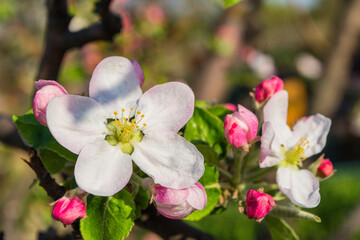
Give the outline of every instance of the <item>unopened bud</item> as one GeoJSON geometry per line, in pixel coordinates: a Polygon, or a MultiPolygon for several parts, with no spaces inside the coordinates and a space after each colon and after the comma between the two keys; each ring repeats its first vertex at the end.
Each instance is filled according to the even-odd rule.
{"type": "Polygon", "coordinates": [[[72,198],[65,196],[64,196],[57,201],[53,207],[52,216],[55,220],[60,221],[65,225],[69,225],[73,223],[76,219],[86,217],[86,209],[85,204],[81,199],[76,196],[72,198]]]}
{"type": "Polygon", "coordinates": [[[256,219],[259,223],[274,206],[276,206],[274,201],[272,197],[269,195],[260,191],[252,190],[252,189],[248,191],[247,196],[245,203],[246,209],[246,215],[247,215],[249,219],[256,219]]]}
{"type": "Polygon", "coordinates": [[[276,76],[273,76],[269,79],[267,79],[263,81],[256,87],[255,92],[255,99],[257,103],[262,103],[267,100],[271,98],[274,94],[282,90],[283,90],[284,86],[283,82],[280,78],[276,76]]]}
{"type": "Polygon", "coordinates": [[[46,115],[46,111],[48,104],[53,97],[61,95],[65,95],[68,93],[67,92],[64,87],[55,81],[49,80],[39,80],[34,83],[35,87],[36,87],[37,91],[33,100],[33,104],[32,105],[35,118],[39,121],[42,125],[47,126],[46,115]]]}
{"type": "Polygon", "coordinates": [[[322,178],[325,178],[329,176],[333,173],[333,166],[332,162],[328,159],[323,159],[320,164],[318,168],[317,169],[317,173],[316,175],[322,178]]]}
{"type": "Polygon", "coordinates": [[[207,203],[207,196],[204,187],[198,182],[192,186],[188,188],[182,189],[175,189],[164,187],[158,184],[155,185],[153,189],[153,194],[157,209],[160,214],[168,218],[175,219],[180,219],[186,217],[196,210],[200,210],[204,209],[207,203]]]}
{"type": "Polygon", "coordinates": [[[224,122],[224,129],[226,138],[229,143],[236,147],[243,147],[241,146],[247,147],[247,145],[255,139],[257,133],[258,127],[258,120],[254,113],[253,113],[244,107],[238,104],[238,111],[233,113],[226,116],[224,122]]]}

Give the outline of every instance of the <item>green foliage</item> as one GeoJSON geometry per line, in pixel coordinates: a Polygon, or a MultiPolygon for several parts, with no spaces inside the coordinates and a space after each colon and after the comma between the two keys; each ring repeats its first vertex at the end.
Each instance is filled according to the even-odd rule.
{"type": "Polygon", "coordinates": [[[130,193],[125,190],[123,190],[113,196],[109,197],[103,197],[95,196],[87,207],[87,218],[81,219],[80,226],[81,234],[85,240],[96,240],[101,239],[114,240],[123,239],[128,236],[134,224],[133,219],[135,216],[134,210],[135,208],[135,204],[130,193]]]}
{"type": "MultiPolygon", "coordinates": [[[[200,107],[195,106],[193,117],[187,123],[184,135],[185,139],[191,142],[203,142],[207,143],[211,147],[222,157],[226,154],[229,144],[225,140],[225,135],[223,129],[223,123],[220,118],[208,111],[200,107]]],[[[205,105],[201,102],[197,103],[201,105],[205,105]]]]}
{"type": "Polygon", "coordinates": [[[196,144],[196,143],[194,144],[196,147],[204,157],[204,162],[209,165],[213,165],[216,164],[218,156],[217,155],[217,154],[209,145],[205,144],[196,144]]]}
{"type": "Polygon", "coordinates": [[[224,106],[222,105],[214,105],[216,106],[209,107],[207,110],[214,115],[220,118],[220,119],[224,119],[227,114],[231,114],[233,112],[231,111],[224,106]]]}
{"type": "Polygon", "coordinates": [[[141,215],[141,210],[143,210],[147,208],[150,201],[150,197],[147,191],[141,187],[139,187],[136,195],[134,201],[135,199],[136,207],[136,218],[140,217],[141,215]]]}
{"type": "Polygon", "coordinates": [[[186,218],[184,219],[192,221],[197,221],[201,219],[210,214],[215,207],[218,202],[221,192],[220,188],[217,182],[218,182],[219,174],[218,170],[213,166],[209,166],[205,164],[205,172],[201,179],[198,181],[204,186],[207,196],[207,204],[205,208],[203,210],[199,210],[194,212],[186,218]]]}
{"type": "Polygon", "coordinates": [[[58,143],[56,141],[51,134],[48,128],[40,124],[35,118],[32,110],[31,110],[22,116],[13,116],[13,120],[17,127],[21,135],[26,141],[30,145],[34,148],[40,151],[41,159],[49,172],[54,173],[58,172],[64,165],[66,160],[70,161],[75,162],[78,156],[69,151],[63,147],[58,143]]]}
{"type": "Polygon", "coordinates": [[[224,6],[226,7],[230,7],[242,1],[243,0],[224,0],[224,6]]]}
{"type": "Polygon", "coordinates": [[[269,216],[266,216],[265,220],[264,220],[268,228],[273,239],[280,240],[299,240],[299,238],[293,229],[282,219],[277,218],[269,216]]]}
{"type": "Polygon", "coordinates": [[[46,149],[40,149],[39,152],[40,157],[46,169],[52,174],[57,173],[65,166],[66,160],[67,159],[65,159],[54,152],[46,149]]]}

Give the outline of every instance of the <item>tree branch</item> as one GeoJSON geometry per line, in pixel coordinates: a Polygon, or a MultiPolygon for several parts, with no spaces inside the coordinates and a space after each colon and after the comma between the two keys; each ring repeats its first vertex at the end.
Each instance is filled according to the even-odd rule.
{"type": "Polygon", "coordinates": [[[161,236],[162,238],[172,240],[198,239],[201,240],[211,240],[215,239],[212,236],[202,232],[194,228],[179,220],[174,220],[166,218],[160,215],[158,215],[157,211],[153,205],[152,205],[145,209],[142,213],[141,217],[135,221],[136,225],[154,232],[161,236]]]}

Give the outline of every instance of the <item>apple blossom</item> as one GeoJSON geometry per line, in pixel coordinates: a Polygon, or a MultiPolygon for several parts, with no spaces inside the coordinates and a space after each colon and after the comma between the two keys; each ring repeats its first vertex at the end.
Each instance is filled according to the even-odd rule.
{"type": "Polygon", "coordinates": [[[333,166],[332,162],[328,159],[323,159],[320,164],[318,168],[317,169],[317,173],[316,175],[322,178],[325,178],[329,176],[333,173],[333,166]]]}
{"type": "Polygon", "coordinates": [[[32,105],[35,118],[39,121],[42,125],[47,126],[46,115],[46,111],[49,101],[55,96],[64,95],[68,94],[65,88],[55,81],[51,80],[39,80],[34,83],[34,84],[37,90],[37,91],[34,97],[32,105]]]}
{"type": "Polygon", "coordinates": [[[155,182],[164,186],[179,189],[190,187],[197,182],[204,172],[204,158],[194,145],[188,142],[176,132],[190,119],[194,110],[194,95],[192,91],[187,85],[177,82],[171,82],[155,86],[142,94],[134,67],[128,59],[121,57],[110,57],[101,61],[94,71],[89,88],[89,97],[70,95],[59,96],[52,99],[47,108],[47,120],[50,131],[56,140],[63,146],[72,152],[79,155],[75,167],[75,180],[80,188],[94,195],[107,196],[115,194],[127,184],[132,174],[132,159],[138,167],[152,178],[155,182]]]}
{"type": "Polygon", "coordinates": [[[142,69],[138,62],[136,60],[132,60],[131,62],[135,70],[139,83],[139,84],[141,88],[144,82],[145,78],[145,77],[142,69]]]}
{"type": "Polygon", "coordinates": [[[248,143],[252,142],[255,138],[257,133],[258,127],[258,120],[254,113],[253,113],[241,105],[238,105],[238,111],[233,113],[226,116],[224,122],[224,129],[226,138],[229,143],[236,147],[240,147],[244,146],[247,147],[248,143]]]}
{"type": "Polygon", "coordinates": [[[188,188],[182,189],[176,189],[164,187],[158,184],[154,185],[152,191],[154,195],[154,201],[156,202],[156,206],[159,213],[168,218],[175,219],[185,218],[186,217],[196,210],[200,210],[204,209],[207,203],[207,196],[204,187],[198,182],[192,186],[188,188]]]}
{"type": "Polygon", "coordinates": [[[283,90],[284,86],[283,82],[280,78],[276,76],[273,76],[269,79],[267,79],[263,81],[256,87],[255,92],[255,99],[257,103],[262,103],[270,98],[276,93],[282,90],[283,90]]]}
{"type": "Polygon", "coordinates": [[[305,169],[299,170],[302,165],[302,161],[309,157],[318,153],[324,148],[331,123],[331,120],[320,114],[302,118],[295,124],[292,130],[286,124],[287,119],[288,93],[285,91],[280,91],[273,96],[264,107],[264,123],[262,127],[263,134],[261,141],[260,166],[261,168],[279,165],[276,176],[280,191],[286,195],[294,204],[307,208],[312,208],[317,206],[320,202],[319,183],[315,177],[310,171],[305,169]]]}
{"type": "Polygon", "coordinates": [[[52,214],[52,216],[55,220],[60,221],[65,225],[69,225],[73,223],[76,219],[86,217],[86,210],[85,203],[80,199],[76,196],[72,198],[65,196],[64,196],[57,201],[53,207],[52,214]]]}
{"type": "Polygon", "coordinates": [[[245,203],[246,209],[246,215],[247,215],[249,219],[257,219],[258,222],[260,222],[274,206],[276,206],[275,202],[271,196],[265,193],[263,193],[262,188],[258,191],[252,189],[248,191],[247,196],[245,203]]]}

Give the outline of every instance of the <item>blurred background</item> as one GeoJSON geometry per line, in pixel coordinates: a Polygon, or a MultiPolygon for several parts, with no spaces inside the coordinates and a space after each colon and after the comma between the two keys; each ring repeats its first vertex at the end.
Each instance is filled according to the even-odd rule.
{"type": "MultiPolygon", "coordinates": [[[[88,44],[79,49],[70,50],[66,55],[60,72],[59,81],[71,94],[87,94],[89,79],[96,64],[107,56],[118,55],[137,60],[145,73],[144,91],[154,85],[174,80],[187,82],[193,88],[197,100],[205,100],[217,103],[239,103],[251,109],[252,103],[249,92],[261,81],[274,75],[281,77],[290,96],[288,123],[293,124],[303,116],[320,112],[333,120],[325,152],[338,171],[331,179],[321,183],[322,200],[318,208],[309,210],[322,218],[322,224],[303,220],[288,220],[302,239],[360,239],[360,161],[360,0],[248,0],[224,10],[216,0],[157,0],[151,1],[129,0],[112,0],[111,10],[122,17],[123,28],[112,43],[102,41],[88,44]]],[[[45,1],[31,0],[23,1],[1,0],[0,8],[0,113],[7,115],[21,115],[30,109],[36,77],[44,45],[44,39],[47,16],[45,1]]],[[[9,147],[0,142],[0,230],[5,232],[5,239],[28,240],[37,239],[38,232],[46,232],[50,225],[62,235],[70,231],[51,219],[51,208],[47,205],[52,201],[35,181],[35,174],[20,158],[27,158],[27,152],[9,147]]],[[[237,211],[235,202],[224,212],[190,224],[212,234],[218,239],[270,239],[265,225],[251,221],[237,211]]],[[[70,24],[70,30],[75,31],[90,25],[99,19],[93,12],[94,0],[68,0],[70,13],[74,16],[70,24]]],[[[129,239],[158,239],[158,237],[136,228],[129,239]]]]}

